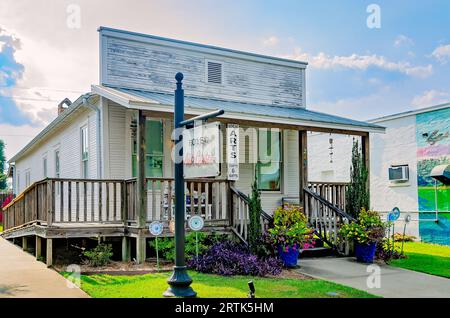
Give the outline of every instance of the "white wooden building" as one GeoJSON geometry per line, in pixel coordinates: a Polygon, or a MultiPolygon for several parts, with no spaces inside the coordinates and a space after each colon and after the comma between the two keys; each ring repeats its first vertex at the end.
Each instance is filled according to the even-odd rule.
{"type": "MultiPolygon", "coordinates": [[[[239,179],[234,181],[227,180],[227,165],[224,161],[220,167],[220,175],[214,178],[187,181],[188,196],[192,195],[192,205],[187,201],[188,214],[200,213],[211,222],[211,227],[229,230],[246,240],[247,197],[256,173],[267,219],[282,201],[306,204],[318,199],[311,194],[308,189],[328,203],[329,215],[343,212],[343,185],[322,186],[308,185],[307,131],[353,134],[362,137],[365,145],[365,157],[368,163],[369,133],[381,133],[385,129],[377,125],[307,110],[305,91],[305,75],[307,63],[170,39],[101,27],[99,31],[100,39],[100,83],[92,86],[91,90],[66,107],[60,106],[58,117],[9,161],[13,167],[13,188],[17,198],[5,211],[5,215],[19,213],[5,225],[5,237],[33,236],[45,238],[48,242],[59,237],[123,236],[124,258],[128,256],[130,239],[136,239],[136,254],[140,262],[145,258],[145,238],[149,236],[146,223],[156,219],[171,223],[173,162],[171,158],[175,75],[178,71],[184,74],[185,108],[186,118],[221,108],[226,112],[217,119],[225,136],[227,125],[240,125],[240,150],[239,179]],[[142,141],[145,145],[145,156],[137,155],[142,141]],[[140,188],[146,191],[145,198],[137,198],[140,188]]],[[[331,240],[334,234],[325,230],[324,239],[331,240]]],[[[309,213],[317,207],[305,205],[305,212],[309,213]]],[[[221,141],[224,155],[226,151],[226,137],[221,141]]]]}

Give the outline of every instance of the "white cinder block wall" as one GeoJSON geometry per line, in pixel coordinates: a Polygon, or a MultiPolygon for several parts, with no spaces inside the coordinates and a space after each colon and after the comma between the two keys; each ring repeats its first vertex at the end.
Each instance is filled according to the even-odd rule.
{"type": "MultiPolygon", "coordinates": [[[[370,134],[370,200],[371,208],[380,212],[384,216],[396,206],[403,212],[401,218],[396,222],[397,232],[403,229],[403,219],[406,214],[411,214],[413,221],[407,227],[406,232],[411,235],[419,237],[418,213],[417,162],[416,120],[414,115],[376,123],[386,128],[386,134],[370,134]],[[393,183],[388,180],[388,170],[391,165],[402,165],[407,163],[409,167],[409,182],[403,183],[393,183]]],[[[353,136],[321,134],[314,133],[309,135],[308,146],[309,157],[308,166],[309,180],[316,181],[341,182],[349,182],[353,136]],[[333,163],[329,163],[329,138],[333,138],[334,153],[333,158],[333,163]]]]}

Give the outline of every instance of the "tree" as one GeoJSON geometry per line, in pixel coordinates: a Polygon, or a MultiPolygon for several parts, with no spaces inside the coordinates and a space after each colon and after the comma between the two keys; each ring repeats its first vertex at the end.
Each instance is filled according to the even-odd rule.
{"type": "Polygon", "coordinates": [[[6,190],[7,188],[7,177],[5,173],[6,159],[4,151],[5,145],[4,141],[2,140],[0,140],[0,190],[6,190]]]}
{"type": "Polygon", "coordinates": [[[248,238],[248,242],[250,249],[254,254],[258,254],[261,242],[262,233],[261,232],[261,212],[262,208],[261,203],[260,193],[257,186],[257,177],[255,172],[255,177],[252,186],[252,192],[250,196],[249,203],[249,215],[248,238]]]}
{"type": "Polygon", "coordinates": [[[369,210],[369,192],[367,186],[368,175],[368,171],[365,165],[364,160],[361,153],[359,145],[358,140],[353,140],[352,157],[352,165],[350,169],[350,183],[346,192],[346,212],[355,218],[358,216],[362,208],[369,210]]]}

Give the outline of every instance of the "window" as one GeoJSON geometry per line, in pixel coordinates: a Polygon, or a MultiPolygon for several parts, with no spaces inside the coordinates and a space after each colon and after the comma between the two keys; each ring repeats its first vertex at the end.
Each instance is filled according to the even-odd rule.
{"type": "MultiPolygon", "coordinates": [[[[146,123],[146,169],[146,177],[163,177],[163,125],[161,121],[153,120],[148,120],[146,123]]],[[[132,176],[135,177],[137,176],[137,142],[134,138],[132,148],[132,176]]]]}
{"type": "Polygon", "coordinates": [[[222,75],[223,70],[222,63],[208,60],[207,62],[206,60],[207,76],[207,83],[220,84],[222,84],[222,80],[223,74],[222,75]]]}
{"type": "Polygon", "coordinates": [[[85,126],[81,128],[81,160],[82,178],[88,178],[89,174],[88,168],[89,148],[88,132],[88,128],[89,127],[85,126]]]}
{"type": "Polygon", "coordinates": [[[60,153],[59,149],[55,151],[55,176],[56,178],[60,178],[60,153]]]}
{"type": "Polygon", "coordinates": [[[25,187],[26,187],[30,186],[31,182],[31,172],[29,169],[25,171],[25,187]]]}
{"type": "MultiPolygon", "coordinates": [[[[59,149],[57,150],[55,150],[55,176],[56,178],[60,178],[60,153],[59,149]]],[[[60,188],[61,186],[59,182],[57,184],[56,190],[56,194],[59,195],[60,193],[60,188]]]]}
{"type": "Polygon", "coordinates": [[[43,177],[46,178],[48,177],[47,168],[47,157],[43,157],[43,177]]]}
{"type": "Polygon", "coordinates": [[[258,189],[265,191],[281,191],[281,170],[282,156],[281,137],[282,135],[280,130],[276,129],[258,129],[258,152],[257,173],[258,189]]]}
{"type": "Polygon", "coordinates": [[[16,191],[15,195],[16,194],[20,193],[20,174],[21,173],[17,172],[16,179],[17,184],[16,185],[16,191]]]}

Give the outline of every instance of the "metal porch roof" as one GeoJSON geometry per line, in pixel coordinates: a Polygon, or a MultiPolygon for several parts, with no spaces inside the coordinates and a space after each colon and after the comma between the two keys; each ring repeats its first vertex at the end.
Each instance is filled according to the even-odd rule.
{"type": "MultiPolygon", "coordinates": [[[[226,112],[222,117],[227,118],[242,119],[258,121],[289,124],[301,126],[351,130],[363,132],[384,132],[384,127],[374,124],[305,109],[306,108],[247,103],[223,100],[186,96],[185,101],[186,113],[197,114],[191,110],[206,111],[222,109],[226,112]]],[[[129,108],[152,109],[152,106],[157,106],[159,110],[173,112],[174,95],[165,93],[137,90],[132,89],[101,86],[93,86],[93,92],[112,100],[129,108]]]]}

